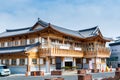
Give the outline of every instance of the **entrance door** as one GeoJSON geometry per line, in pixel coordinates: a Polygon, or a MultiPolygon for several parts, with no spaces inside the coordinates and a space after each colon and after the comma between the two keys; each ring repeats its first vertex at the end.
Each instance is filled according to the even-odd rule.
{"type": "Polygon", "coordinates": [[[58,57],[56,59],[56,69],[61,69],[61,59],[62,58],[58,57]]]}
{"type": "Polygon", "coordinates": [[[65,62],[65,66],[72,67],[72,61],[68,62],[65,62]]]}

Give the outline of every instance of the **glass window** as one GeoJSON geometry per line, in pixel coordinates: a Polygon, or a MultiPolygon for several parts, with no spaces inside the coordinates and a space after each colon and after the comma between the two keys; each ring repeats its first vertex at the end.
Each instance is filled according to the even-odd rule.
{"type": "Polygon", "coordinates": [[[17,45],[18,47],[19,43],[16,39],[15,44],[16,47],[17,45]]]}
{"type": "Polygon", "coordinates": [[[47,59],[43,58],[43,64],[46,64],[46,60],[47,59]]]}
{"type": "Polygon", "coordinates": [[[12,42],[8,42],[7,45],[9,47],[13,46],[12,45],[12,42]]]}
{"type": "Polygon", "coordinates": [[[20,59],[20,65],[24,65],[25,63],[25,59],[20,59]]]}
{"type": "Polygon", "coordinates": [[[3,42],[1,42],[1,47],[4,47],[5,45],[5,43],[3,42]]]}
{"type": "Polygon", "coordinates": [[[30,44],[34,44],[35,42],[35,38],[31,38],[30,40],[30,44]]]}
{"type": "Polygon", "coordinates": [[[12,65],[16,65],[16,59],[12,59],[11,62],[12,65]]]}
{"type": "Polygon", "coordinates": [[[5,64],[8,65],[9,65],[9,59],[5,59],[5,64]]]}
{"type": "Polygon", "coordinates": [[[0,69],[8,69],[8,67],[6,66],[0,66],[0,69]]]}
{"type": "Polygon", "coordinates": [[[36,59],[32,59],[32,64],[37,64],[37,59],[35,58],[36,59]]]}
{"type": "Polygon", "coordinates": [[[26,45],[26,40],[24,39],[22,40],[21,41],[21,45],[26,45]]]}

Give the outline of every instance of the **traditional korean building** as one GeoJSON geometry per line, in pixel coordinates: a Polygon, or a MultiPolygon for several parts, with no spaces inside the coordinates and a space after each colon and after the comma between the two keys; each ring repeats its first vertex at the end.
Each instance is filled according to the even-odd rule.
{"type": "Polygon", "coordinates": [[[41,20],[39,20],[31,27],[24,28],[18,29],[6,30],[6,31],[0,34],[0,62],[1,64],[5,64],[9,66],[13,74],[14,73],[24,73],[32,71],[41,70],[47,73],[48,73],[52,70],[61,69],[61,67],[70,66],[79,66],[79,68],[88,68],[92,69],[93,68],[97,69],[101,69],[106,66],[106,57],[107,59],[110,55],[110,51],[109,49],[105,47],[106,43],[111,41],[111,39],[103,36],[100,30],[97,26],[92,28],[81,30],[77,30],[77,31],[64,28],[45,22],[41,20]]]}

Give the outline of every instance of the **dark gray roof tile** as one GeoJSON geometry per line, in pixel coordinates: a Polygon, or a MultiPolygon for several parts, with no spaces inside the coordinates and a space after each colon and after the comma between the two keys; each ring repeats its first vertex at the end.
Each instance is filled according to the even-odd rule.
{"type": "Polygon", "coordinates": [[[10,47],[6,47],[0,48],[0,54],[8,53],[12,53],[23,52],[27,51],[31,49],[36,46],[40,45],[40,43],[34,43],[36,44],[22,46],[18,46],[10,47]]]}

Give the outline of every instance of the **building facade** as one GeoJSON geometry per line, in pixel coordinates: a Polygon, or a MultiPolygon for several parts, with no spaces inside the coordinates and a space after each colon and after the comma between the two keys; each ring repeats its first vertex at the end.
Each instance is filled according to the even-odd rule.
{"type": "Polygon", "coordinates": [[[110,46],[111,54],[110,58],[108,60],[108,65],[110,65],[115,68],[120,67],[120,37],[117,37],[117,40],[114,41],[114,43],[110,43],[109,46],[110,46]]]}
{"type": "Polygon", "coordinates": [[[105,68],[106,64],[106,57],[107,59],[110,55],[110,52],[108,48],[105,47],[107,41],[108,42],[112,40],[109,38],[104,37],[101,33],[100,29],[97,27],[81,30],[76,31],[67,29],[48,23],[41,20],[39,20],[31,27],[18,29],[8,30],[0,34],[0,62],[1,64],[5,64],[9,66],[13,74],[14,73],[24,73],[39,70],[43,71],[47,73],[48,73],[52,70],[61,69],[62,67],[69,66],[77,66],[80,68],[86,68],[93,69],[91,68],[98,69],[102,70],[101,69],[105,68]]]}

